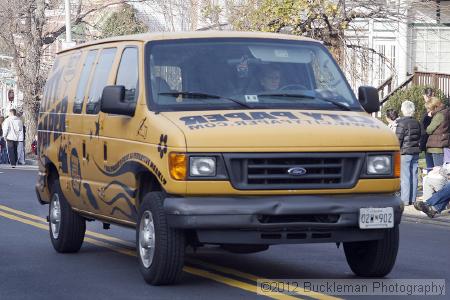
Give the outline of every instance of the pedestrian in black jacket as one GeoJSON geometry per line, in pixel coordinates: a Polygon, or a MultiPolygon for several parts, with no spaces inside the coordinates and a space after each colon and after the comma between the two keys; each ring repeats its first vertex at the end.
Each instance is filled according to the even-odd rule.
{"type": "Polygon", "coordinates": [[[405,205],[410,205],[415,202],[417,193],[418,177],[417,170],[418,172],[418,162],[420,150],[421,126],[419,122],[413,117],[415,110],[414,102],[409,101],[404,101],[401,106],[401,110],[404,117],[400,118],[396,129],[396,134],[399,140],[401,153],[401,198],[405,205]]]}

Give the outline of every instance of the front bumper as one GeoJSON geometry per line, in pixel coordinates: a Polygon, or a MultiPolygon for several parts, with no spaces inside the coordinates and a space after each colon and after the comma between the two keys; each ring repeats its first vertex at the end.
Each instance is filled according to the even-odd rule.
{"type": "Polygon", "coordinates": [[[394,225],[400,224],[403,208],[403,204],[399,197],[392,194],[348,194],[346,195],[311,195],[277,196],[225,197],[167,197],[163,203],[170,227],[184,229],[195,229],[200,242],[211,243],[277,244],[284,243],[336,242],[382,239],[383,229],[359,229],[359,209],[365,207],[394,207],[394,225]]]}

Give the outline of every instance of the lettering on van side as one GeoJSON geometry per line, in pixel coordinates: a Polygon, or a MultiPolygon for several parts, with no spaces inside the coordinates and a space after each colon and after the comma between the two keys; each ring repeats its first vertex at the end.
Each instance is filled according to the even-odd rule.
{"type": "Polygon", "coordinates": [[[272,112],[242,112],[222,114],[216,114],[189,116],[181,117],[180,120],[191,130],[207,128],[234,126],[243,126],[265,124],[271,125],[284,124],[311,124],[337,126],[354,126],[376,128],[380,127],[372,117],[340,115],[329,113],[300,112],[280,111],[274,111],[272,112]]]}
{"type": "Polygon", "coordinates": [[[65,132],[65,128],[66,114],[68,106],[68,100],[65,96],[60,102],[58,102],[55,108],[51,110],[43,116],[38,124],[38,147],[40,151],[49,146],[51,137],[53,133],[53,142],[62,135],[61,134],[65,132]]]}
{"type": "Polygon", "coordinates": [[[107,176],[114,177],[121,175],[125,173],[130,172],[136,173],[143,168],[142,164],[146,166],[152,170],[154,174],[164,186],[167,182],[164,176],[158,168],[154,162],[144,155],[140,153],[128,153],[119,160],[116,164],[109,166],[107,165],[102,168],[94,161],[96,165],[100,172],[107,176]]]}

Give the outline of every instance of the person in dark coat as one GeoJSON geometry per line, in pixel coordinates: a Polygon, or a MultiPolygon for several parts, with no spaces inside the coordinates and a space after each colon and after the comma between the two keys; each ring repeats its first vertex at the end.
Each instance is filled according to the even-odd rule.
{"type": "Polygon", "coordinates": [[[410,205],[414,203],[417,195],[418,175],[418,162],[420,150],[419,144],[421,135],[421,124],[413,117],[415,110],[415,106],[413,102],[409,101],[404,101],[401,106],[401,110],[404,117],[400,118],[396,129],[396,134],[399,140],[401,153],[401,198],[405,205],[410,205]]]}

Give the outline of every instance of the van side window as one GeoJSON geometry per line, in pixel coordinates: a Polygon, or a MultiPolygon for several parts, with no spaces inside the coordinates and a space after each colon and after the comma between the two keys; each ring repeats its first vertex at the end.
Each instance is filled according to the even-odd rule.
{"type": "Polygon", "coordinates": [[[106,85],[115,56],[117,48],[106,48],[101,51],[95,70],[91,85],[88,99],[86,109],[86,113],[91,114],[97,114],[100,109],[99,101],[101,97],[103,90],[106,85]]]}
{"type": "Polygon", "coordinates": [[[57,88],[55,85],[55,81],[59,81],[61,77],[61,73],[56,71],[58,70],[60,63],[60,57],[57,57],[54,63],[48,79],[44,87],[44,91],[43,96],[41,103],[41,111],[46,111],[49,107],[56,99],[53,95],[56,92],[57,88]]]}
{"type": "Polygon", "coordinates": [[[124,49],[121,59],[117,75],[116,85],[121,85],[125,87],[125,102],[135,102],[137,97],[138,79],[138,52],[137,48],[133,47],[129,47],[124,49]]]}
{"type": "Polygon", "coordinates": [[[73,113],[81,113],[83,103],[84,99],[85,91],[89,78],[89,75],[91,71],[92,66],[94,62],[98,51],[96,50],[92,50],[88,52],[88,53],[85,60],[78,84],[78,85],[74,102],[73,113]]]}

